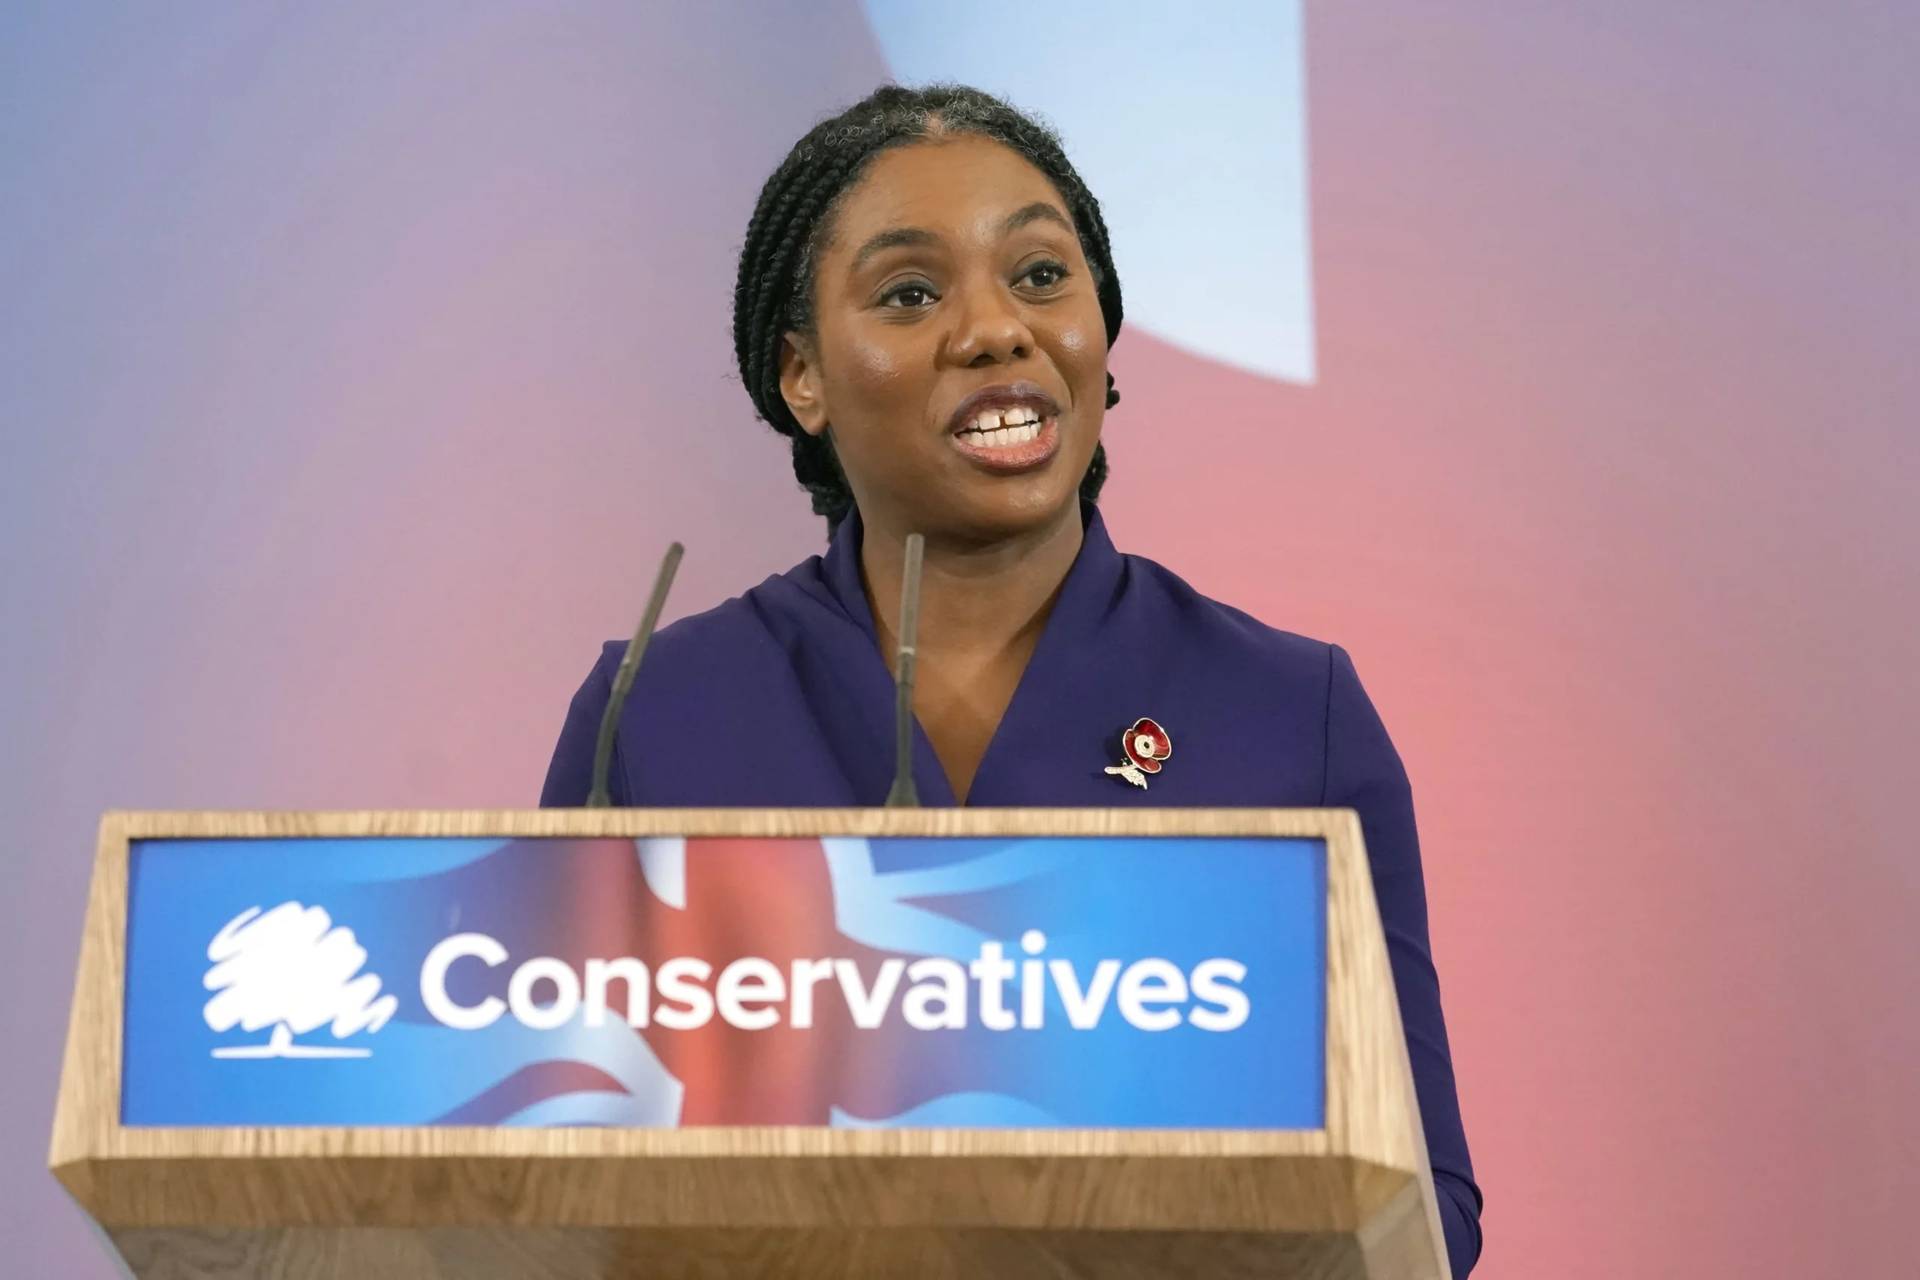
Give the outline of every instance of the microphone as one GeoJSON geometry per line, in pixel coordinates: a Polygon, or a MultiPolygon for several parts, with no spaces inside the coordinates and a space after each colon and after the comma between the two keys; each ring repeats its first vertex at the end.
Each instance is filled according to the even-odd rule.
{"type": "Polygon", "coordinates": [[[896,689],[895,725],[896,733],[894,778],[884,807],[919,807],[920,803],[912,774],[913,695],[917,624],[924,539],[920,533],[911,533],[906,539],[895,673],[896,689]]]}
{"type": "Polygon", "coordinates": [[[616,671],[609,700],[600,725],[592,773],[592,783],[585,807],[610,807],[608,782],[617,727],[621,713],[634,681],[641,658],[655,628],[684,550],[676,540],[667,549],[653,587],[644,615],[616,671]]]}

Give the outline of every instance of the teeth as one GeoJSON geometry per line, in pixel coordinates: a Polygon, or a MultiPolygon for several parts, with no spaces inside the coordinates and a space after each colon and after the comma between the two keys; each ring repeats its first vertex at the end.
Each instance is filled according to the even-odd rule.
{"type": "Polygon", "coordinates": [[[1042,419],[1036,410],[1027,406],[1015,406],[1002,410],[983,410],[966,430],[989,434],[1005,429],[1030,424],[1038,424],[1042,419]]]}
{"type": "Polygon", "coordinates": [[[991,448],[1003,448],[1027,443],[1036,440],[1041,430],[1040,423],[1027,423],[981,431],[977,425],[967,433],[974,435],[976,443],[991,448]]]}

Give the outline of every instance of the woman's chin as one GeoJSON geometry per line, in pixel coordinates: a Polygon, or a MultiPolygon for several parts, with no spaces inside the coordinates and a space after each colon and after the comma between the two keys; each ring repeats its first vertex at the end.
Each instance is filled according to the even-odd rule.
{"type": "Polygon", "coordinates": [[[969,486],[968,500],[954,514],[957,524],[964,524],[966,532],[983,539],[998,539],[1033,534],[1078,516],[1078,485],[1067,486],[1049,475],[1031,473],[1018,477],[1004,477],[989,486],[969,486]]]}
{"type": "Polygon", "coordinates": [[[1070,459],[1064,450],[1043,466],[1013,474],[988,474],[957,458],[910,478],[900,475],[889,493],[869,495],[881,500],[890,515],[878,521],[863,507],[869,526],[902,524],[901,534],[917,531],[930,538],[982,543],[1031,536],[1079,517],[1079,480],[1089,464],[1086,458],[1070,459]]]}

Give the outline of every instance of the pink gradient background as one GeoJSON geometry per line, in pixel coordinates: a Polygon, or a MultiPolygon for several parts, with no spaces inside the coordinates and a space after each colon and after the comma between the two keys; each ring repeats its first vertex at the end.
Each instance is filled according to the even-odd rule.
{"type": "MultiPolygon", "coordinates": [[[[1919,578],[1920,14],[1910,3],[1314,4],[1306,36],[1317,384],[1299,388],[1224,369],[1128,331],[1111,361],[1126,401],[1108,417],[1114,537],[1273,623],[1349,647],[1413,777],[1464,1115],[1487,1205],[1481,1277],[1911,1275],[1906,1213],[1920,1198],[1920,949],[1911,834],[1919,578]]],[[[734,256],[758,184],[805,125],[885,75],[855,5],[489,10],[236,6],[220,18],[11,5],[0,19],[0,717],[8,889],[0,948],[11,1056],[0,1112],[0,1235],[20,1276],[107,1276],[110,1266],[43,1166],[93,827],[101,808],[531,805],[565,705],[602,639],[628,631],[664,541],[690,545],[672,612],[700,610],[818,549],[822,532],[732,375],[728,315],[734,256]]],[[[1230,244],[1195,259],[1233,288],[1230,244]]]]}

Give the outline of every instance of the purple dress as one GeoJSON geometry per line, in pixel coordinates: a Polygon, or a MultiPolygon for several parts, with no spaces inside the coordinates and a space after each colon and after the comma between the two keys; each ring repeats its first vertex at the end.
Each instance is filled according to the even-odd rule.
{"type": "MultiPolygon", "coordinates": [[[[1480,1207],[1460,1116],[1429,933],[1411,790],[1402,764],[1344,649],[1273,628],[1204,596],[1158,563],[1116,551],[1096,508],[1084,504],[1085,538],[1020,683],[976,773],[968,801],[979,806],[1353,807],[1360,816],[1399,1001],[1453,1274],[1464,1277],[1480,1253],[1480,1207]],[[1166,727],[1175,753],[1144,791],[1104,771],[1119,762],[1121,733],[1143,715],[1166,727]]],[[[861,581],[858,512],[844,520],[826,552],[707,612],[680,620],[653,636],[623,716],[609,784],[614,804],[657,807],[878,806],[889,790],[893,753],[893,689],[861,581]]],[[[543,789],[542,806],[580,806],[588,791],[598,726],[624,646],[611,641],[571,704],[543,789]]],[[[914,777],[923,805],[952,806],[956,800],[928,738],[915,726],[914,777]]]]}

